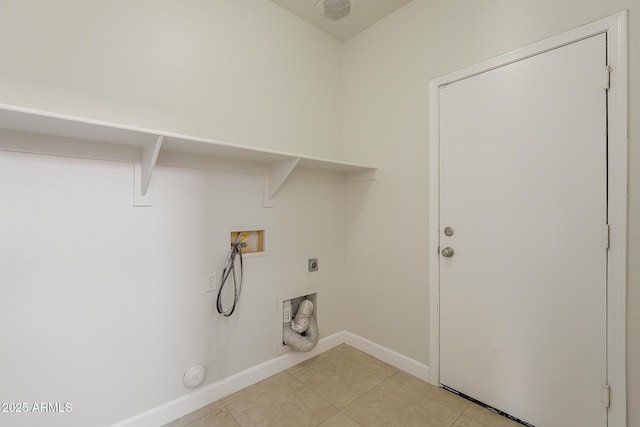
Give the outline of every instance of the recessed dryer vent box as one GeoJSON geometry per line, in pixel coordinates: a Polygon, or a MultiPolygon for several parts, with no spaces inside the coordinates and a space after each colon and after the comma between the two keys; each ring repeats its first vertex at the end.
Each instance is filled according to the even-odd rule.
{"type": "Polygon", "coordinates": [[[277,354],[282,354],[290,350],[288,346],[283,343],[283,326],[294,318],[300,303],[306,299],[312,300],[314,306],[313,314],[320,327],[318,316],[318,293],[317,288],[312,288],[310,289],[301,290],[278,296],[278,311],[277,334],[277,354]]]}
{"type": "Polygon", "coordinates": [[[240,234],[240,242],[244,243],[247,245],[242,248],[242,254],[249,254],[262,255],[266,254],[265,235],[265,229],[242,229],[234,228],[230,233],[230,244],[235,243],[240,234]]]}

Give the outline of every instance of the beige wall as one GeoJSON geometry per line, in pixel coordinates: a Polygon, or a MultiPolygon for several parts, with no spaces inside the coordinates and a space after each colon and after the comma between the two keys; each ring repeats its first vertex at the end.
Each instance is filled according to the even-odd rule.
{"type": "Polygon", "coordinates": [[[373,185],[357,184],[348,187],[347,202],[349,238],[347,242],[346,306],[364,306],[366,310],[346,310],[345,321],[348,330],[428,364],[428,269],[427,265],[428,177],[428,82],[434,78],[626,9],[630,11],[630,178],[628,314],[628,407],[630,426],[640,426],[640,258],[640,123],[637,111],[640,93],[635,76],[640,75],[640,29],[636,15],[640,10],[640,4],[632,0],[537,0],[513,1],[509,0],[445,1],[414,0],[408,5],[346,43],[343,55],[343,157],[380,166],[379,181],[373,185]]]}
{"type": "MultiPolygon", "coordinates": [[[[319,286],[319,316],[323,337],[343,330],[341,293],[344,189],[340,178],[332,174],[296,171],[280,189],[273,208],[263,208],[264,179],[261,175],[160,167],[154,171],[154,205],[149,208],[133,208],[133,164],[5,152],[0,150],[0,381],[0,402],[71,402],[72,414],[2,414],[2,426],[106,426],[194,394],[182,385],[184,371],[200,363],[208,367],[207,384],[276,358],[282,324],[277,317],[277,296],[319,286]],[[268,255],[245,260],[245,280],[238,311],[229,319],[215,312],[215,293],[204,292],[210,273],[220,277],[228,247],[230,227],[267,226],[268,255]],[[321,270],[312,275],[306,271],[308,257],[319,257],[321,270]]],[[[0,0],[0,102],[303,154],[337,158],[341,148],[341,44],[267,0],[8,1],[0,0]]]]}
{"type": "MultiPolygon", "coordinates": [[[[274,237],[308,233],[307,221],[315,218],[321,226],[303,243],[285,236],[272,242],[269,261],[255,260],[260,272],[274,288],[263,288],[248,307],[268,316],[269,309],[260,302],[293,289],[331,283],[326,290],[332,313],[341,311],[342,242],[346,245],[345,322],[334,316],[323,333],[338,331],[343,328],[428,365],[427,218],[428,80],[625,9],[630,9],[630,106],[631,118],[629,243],[629,426],[640,426],[640,233],[639,87],[633,77],[640,74],[640,32],[635,13],[640,10],[637,0],[416,0],[343,45],[266,0],[108,1],[63,0],[54,2],[0,0],[0,102],[310,155],[342,158],[380,167],[378,182],[350,184],[347,188],[346,225],[342,217],[342,185],[298,175],[281,190],[275,209],[266,213],[254,203],[261,182],[235,176],[232,196],[249,209],[242,221],[270,225],[274,237]],[[298,265],[310,254],[321,257],[325,274],[308,279],[298,265]],[[293,244],[298,255],[292,259],[286,251],[293,244]],[[288,282],[276,279],[294,270],[288,282]]],[[[242,320],[237,327],[245,334],[239,340],[211,315],[204,303],[193,310],[193,301],[202,301],[199,282],[212,266],[201,256],[202,230],[222,234],[237,212],[215,204],[231,194],[218,176],[160,167],[154,189],[158,201],[151,210],[129,211],[130,169],[127,165],[12,154],[2,156],[4,177],[2,191],[3,217],[19,223],[30,206],[34,229],[0,221],[9,230],[58,232],[73,202],[80,221],[69,223],[75,236],[65,248],[74,254],[88,229],[100,234],[106,247],[130,246],[139,249],[121,261],[156,263],[164,267],[153,274],[164,290],[158,304],[139,314],[135,304],[142,306],[159,284],[139,273],[129,281],[140,286],[116,326],[126,336],[113,332],[114,309],[102,302],[119,303],[121,291],[106,286],[87,291],[82,275],[68,280],[72,270],[61,269],[65,289],[44,287],[41,304],[46,307],[53,288],[70,325],[75,323],[73,299],[78,290],[89,293],[94,302],[81,310],[96,318],[101,330],[93,332],[91,349],[71,330],[66,331],[70,341],[47,360],[63,365],[31,373],[51,391],[60,385],[76,394],[84,388],[64,373],[74,368],[63,351],[83,351],[107,369],[91,379],[108,405],[88,409],[102,413],[103,425],[167,402],[184,393],[179,378],[192,363],[211,363],[213,380],[269,359],[275,353],[262,340],[267,332],[242,320]],[[130,321],[142,331],[156,316],[164,316],[149,345],[139,353],[130,321]],[[135,386],[136,399],[120,398],[117,390],[129,388],[131,376],[142,375],[149,383],[135,386]],[[116,218],[125,228],[105,228],[95,213],[116,218]],[[21,192],[20,184],[42,189],[42,182],[50,182],[49,192],[21,192]],[[171,231],[172,241],[144,224],[156,224],[171,231]],[[130,362],[155,360],[141,372],[130,362]],[[183,249],[179,266],[171,262],[179,249],[183,249]],[[170,229],[176,223],[183,224],[186,234],[170,229]],[[213,208],[216,216],[204,216],[201,210],[213,208]],[[47,204],[38,204],[38,194],[47,204]]],[[[44,247],[30,267],[35,283],[48,284],[45,266],[55,266],[44,247]]],[[[85,277],[112,264],[79,250],[86,258],[85,277]]],[[[21,313],[39,308],[27,305],[1,311],[7,324],[18,324],[21,313]]],[[[15,377],[15,383],[4,382],[3,397],[11,399],[24,379],[15,377]]],[[[38,323],[15,333],[30,336],[34,350],[43,342],[35,341],[38,323]]],[[[26,281],[16,298],[25,303],[33,292],[26,281]]],[[[11,247],[34,253],[17,234],[11,247]]]]}
{"type": "Polygon", "coordinates": [[[0,102],[126,124],[323,157],[339,156],[341,112],[340,107],[340,43],[267,0],[107,1],[62,0],[53,2],[31,0],[21,1],[0,0],[0,56],[3,60],[0,75],[0,102]]]}

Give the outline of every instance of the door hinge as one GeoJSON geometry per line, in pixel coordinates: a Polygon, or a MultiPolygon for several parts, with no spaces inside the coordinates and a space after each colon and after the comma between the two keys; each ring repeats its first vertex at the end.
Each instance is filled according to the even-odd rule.
{"type": "Polygon", "coordinates": [[[609,224],[605,224],[605,249],[610,249],[610,228],[609,224]]]}
{"type": "Polygon", "coordinates": [[[603,387],[603,403],[605,408],[609,408],[610,406],[610,385],[606,382],[603,387]]]}
{"type": "Polygon", "coordinates": [[[603,74],[603,88],[606,90],[610,89],[611,80],[611,67],[607,65],[607,66],[604,67],[603,74]]]}

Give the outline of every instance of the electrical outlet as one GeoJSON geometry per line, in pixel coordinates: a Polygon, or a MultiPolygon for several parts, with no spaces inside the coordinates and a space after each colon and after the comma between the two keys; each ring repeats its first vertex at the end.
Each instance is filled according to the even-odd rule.
{"type": "Polygon", "coordinates": [[[290,323],[292,319],[292,307],[291,300],[287,300],[283,302],[283,323],[290,323]]]}
{"type": "Polygon", "coordinates": [[[217,289],[217,285],[216,278],[214,274],[210,274],[208,278],[206,292],[215,292],[217,289]]]}

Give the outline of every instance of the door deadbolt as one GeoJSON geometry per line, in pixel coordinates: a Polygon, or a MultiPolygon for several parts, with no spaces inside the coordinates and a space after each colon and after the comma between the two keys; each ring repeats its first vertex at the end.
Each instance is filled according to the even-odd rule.
{"type": "Polygon", "coordinates": [[[451,247],[447,247],[443,249],[442,249],[441,253],[443,257],[447,257],[448,258],[453,256],[454,255],[454,251],[451,247]]]}
{"type": "Polygon", "coordinates": [[[451,227],[446,227],[444,230],[444,234],[447,236],[452,236],[454,233],[454,229],[451,227]]]}

